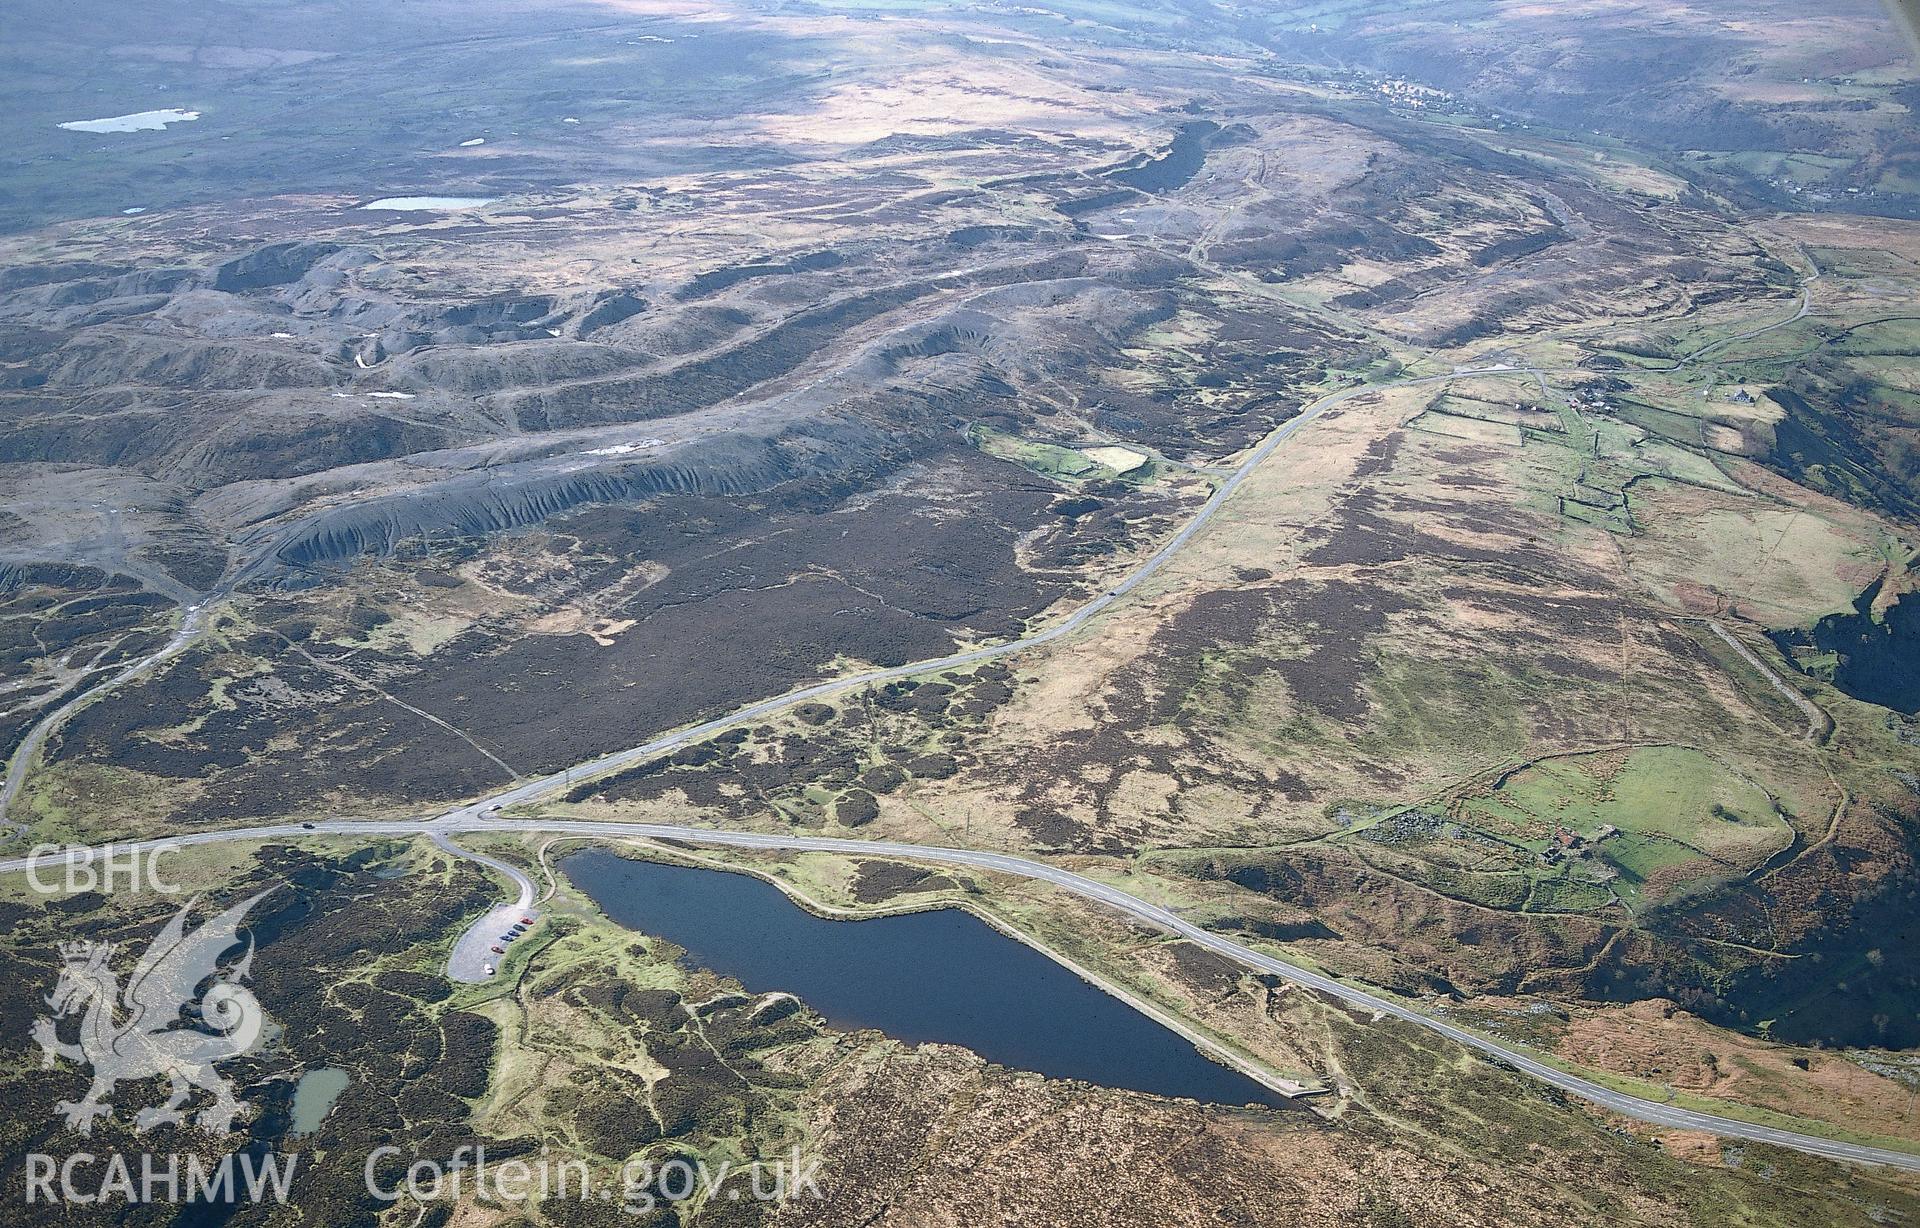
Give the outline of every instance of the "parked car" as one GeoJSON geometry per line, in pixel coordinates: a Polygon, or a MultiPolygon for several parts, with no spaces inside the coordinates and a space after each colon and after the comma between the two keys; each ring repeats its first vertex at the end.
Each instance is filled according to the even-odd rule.
{"type": "Polygon", "coordinates": [[[492,945],[490,950],[498,954],[504,954],[504,948],[499,945],[492,945]]]}
{"type": "Polygon", "coordinates": [[[489,976],[495,975],[496,968],[492,963],[483,964],[483,974],[489,976]]]}

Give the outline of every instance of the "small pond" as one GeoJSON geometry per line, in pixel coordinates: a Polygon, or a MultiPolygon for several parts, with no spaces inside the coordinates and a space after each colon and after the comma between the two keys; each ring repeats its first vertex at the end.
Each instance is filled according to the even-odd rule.
{"type": "Polygon", "coordinates": [[[340,1068],[322,1067],[306,1071],[296,1085],[291,1111],[290,1133],[297,1136],[310,1134],[316,1131],[350,1081],[350,1072],[340,1068]]]}

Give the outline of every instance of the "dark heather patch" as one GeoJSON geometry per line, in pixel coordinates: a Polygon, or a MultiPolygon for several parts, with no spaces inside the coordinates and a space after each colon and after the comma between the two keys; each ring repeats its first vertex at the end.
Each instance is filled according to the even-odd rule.
{"type": "MultiPolygon", "coordinates": [[[[1390,519],[1386,513],[1397,510],[1397,501],[1379,492],[1362,489],[1341,497],[1334,512],[1332,525],[1318,525],[1307,530],[1303,537],[1316,543],[1303,557],[1308,564],[1377,566],[1422,557],[1501,566],[1515,566],[1550,574],[1564,566],[1560,560],[1526,544],[1504,543],[1495,549],[1456,541],[1425,532],[1416,525],[1390,519]]],[[[1447,505],[1461,528],[1510,536],[1516,526],[1481,515],[1464,514],[1457,506],[1447,505]]]]}
{"type": "Polygon", "coordinates": [[[954,880],[943,874],[896,862],[864,859],[860,864],[851,889],[855,899],[864,903],[883,902],[898,895],[949,890],[956,886],[954,880]]]}
{"type": "Polygon", "coordinates": [[[1344,580],[1321,583],[1292,580],[1203,594],[1155,635],[1154,649],[1134,672],[1112,681],[1104,715],[1091,729],[1072,731],[1022,756],[1015,768],[1020,789],[1016,821],[1039,844],[1076,851],[1122,853],[1134,851],[1140,839],[1126,830],[1112,803],[1121,781],[1133,770],[1148,770],[1173,779],[1172,816],[1177,821],[1183,792],[1204,784],[1218,784],[1248,796],[1298,803],[1314,800],[1304,781],[1280,768],[1252,769],[1227,759],[1214,746],[1224,732],[1220,724],[1245,711],[1254,687],[1263,676],[1277,675],[1302,703],[1331,721],[1363,721],[1369,708],[1364,683],[1372,664],[1370,644],[1387,630],[1390,616],[1412,610],[1411,603],[1379,588],[1344,580]],[[1091,826],[1061,812],[1059,787],[1069,780],[1095,815],[1091,826]],[[1181,750],[1156,746],[1138,736],[1144,730],[1170,723],[1185,733],[1181,750]],[[1208,658],[1223,656],[1227,667],[1208,671],[1208,658]],[[1205,689],[1208,705],[1195,704],[1205,689]]]}
{"type": "MultiPolygon", "coordinates": [[[[1553,595],[1488,587],[1443,586],[1441,597],[1466,607],[1523,620],[1553,642],[1617,643],[1633,611],[1625,601],[1615,596],[1553,595]]],[[[1643,619],[1632,616],[1632,623],[1645,624],[1643,619]]]]}
{"type": "Polygon", "coordinates": [[[1404,431],[1396,428],[1369,445],[1353,472],[1353,479],[1367,478],[1389,471],[1392,467],[1404,438],[1404,431]]]}
{"type": "MultiPolygon", "coordinates": [[[[552,770],[811,680],[836,656],[890,665],[947,654],[959,637],[1017,636],[1028,618],[1082,583],[1071,567],[1160,533],[1184,505],[1162,495],[1108,483],[1102,512],[1067,522],[1050,514],[1059,487],[1011,465],[960,448],[928,465],[921,480],[847,504],[837,491],[797,482],[761,498],[678,496],[636,508],[601,507],[568,518],[547,539],[569,562],[562,577],[505,559],[489,581],[636,624],[603,646],[587,636],[521,635],[513,625],[482,621],[424,657],[362,643],[348,657],[297,625],[287,598],[274,623],[302,633],[306,648],[462,730],[524,773],[552,770]],[[610,596],[643,559],[664,565],[666,577],[621,599],[610,596]],[[1034,526],[1044,526],[1027,570],[1016,557],[1015,545],[1034,526]],[[967,515],[953,515],[953,492],[966,490],[967,515]]],[[[272,665],[273,678],[240,680],[223,708],[208,700],[219,667],[202,653],[126,689],[115,702],[80,712],[49,751],[55,761],[109,762],[172,779],[201,781],[202,793],[173,817],[199,821],[279,812],[343,786],[367,798],[413,802],[476,793],[505,779],[502,770],[458,737],[291,654],[276,636],[257,636],[243,646],[272,665]],[[205,723],[183,736],[167,732],[194,718],[205,723]]],[[[978,717],[995,706],[995,690],[940,687],[918,700],[929,716],[978,717]]]]}
{"type": "Polygon", "coordinates": [[[1246,972],[1244,966],[1219,954],[1188,942],[1174,942],[1165,948],[1172,956],[1181,977],[1198,990],[1218,996],[1224,996],[1233,992],[1246,972]]]}
{"type": "Polygon", "coordinates": [[[206,649],[185,653],[170,669],[120,690],[114,703],[90,705],[75,713],[49,744],[49,759],[63,762],[111,764],[166,779],[200,782],[201,794],[177,820],[235,819],[286,813],[290,797],[320,798],[339,790],[375,797],[435,796],[477,792],[504,782],[504,772],[462,739],[317,668],[273,639],[255,645],[274,667],[271,676],[240,678],[226,688],[227,707],[209,701],[222,662],[206,649]],[[185,736],[168,732],[189,720],[200,723],[185,736]],[[300,735],[290,747],[285,738],[296,729],[300,735]]]}

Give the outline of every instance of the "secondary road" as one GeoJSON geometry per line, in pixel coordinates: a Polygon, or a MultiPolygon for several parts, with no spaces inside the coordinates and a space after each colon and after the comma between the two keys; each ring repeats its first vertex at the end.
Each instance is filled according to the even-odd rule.
{"type": "Polygon", "coordinates": [[[581,782],[630,767],[713,735],[735,725],[766,716],[804,702],[930,672],[968,667],[1026,651],[1070,636],[1157,573],[1171,557],[1191,541],[1263,461],[1301,429],[1340,404],[1382,391],[1495,374],[1540,375],[1534,368],[1497,364],[1373,385],[1359,385],[1316,399],[1265,437],[1228,475],[1197,513],[1162,546],[1113,587],[1049,627],[1009,641],[895,667],[868,671],[814,684],[748,705],[703,723],[665,734],[639,745],[616,751],[548,776],[532,778],[443,814],[443,820],[479,817],[507,808],[547,800],[581,782]]]}
{"type": "MultiPolygon", "coordinates": [[[[1533,369],[1498,364],[1345,389],[1308,403],[1294,418],[1276,428],[1233,470],[1189,522],[1130,575],[1055,626],[1017,639],[932,660],[843,677],[754,703],[723,716],[572,767],[554,775],[529,780],[458,809],[443,817],[481,813],[548,798],[577,782],[624,768],[706,737],[738,723],[764,716],[812,699],[930,671],[973,665],[1035,647],[1071,634],[1154,574],[1172,555],[1185,546],[1264,460],[1301,428],[1338,405],[1361,396],[1394,388],[1444,382],[1471,376],[1514,372],[1539,376],[1533,369]]],[[[184,650],[204,630],[210,609],[245,577],[252,565],[226,580],[200,604],[188,606],[179,629],[161,649],[64,702],[37,722],[16,748],[0,788],[0,838],[6,834],[6,817],[32,764],[51,732],[82,704],[145,673],[184,650]]]]}
{"type": "MultiPolygon", "coordinates": [[[[1030,649],[1068,636],[1150,578],[1200,531],[1258,466],[1300,429],[1341,403],[1388,389],[1494,374],[1540,375],[1532,368],[1498,364],[1376,385],[1356,386],[1318,399],[1267,436],[1229,475],[1192,520],[1131,574],[1057,624],[1021,638],[931,660],[834,679],[790,692],[545,777],[532,779],[424,821],[328,821],[193,833],[170,839],[111,846],[122,853],[166,846],[299,837],[316,832],[338,835],[430,835],[443,848],[500,870],[514,881],[525,904],[532,904],[532,881],[509,864],[456,847],[448,839],[459,832],[545,832],[613,839],[648,838],[733,847],[836,852],[968,866],[1046,881],[1247,965],[1365,1009],[1429,1029],[1572,1094],[1648,1123],[1782,1146],[1827,1158],[1920,1171],[1920,1156],[1719,1117],[1632,1096],[1545,1064],[1493,1040],[1381,996],[1277,959],[1195,926],[1169,911],[1102,882],[1041,862],[1002,853],[889,842],[728,832],[668,825],[500,817],[501,810],[550,798],[582,780],[624,769],[741,723],[806,701],[922,673],[970,666],[1030,649]]],[[[471,944],[502,931],[488,926],[520,904],[494,910],[468,930],[456,948],[463,980],[473,976],[471,944]]],[[[113,686],[181,649],[197,632],[198,609],[193,609],[169,646],[101,686],[113,686]]],[[[0,873],[24,871],[30,858],[0,861],[0,873]]],[[[8,800],[21,773],[9,772],[8,800]]],[[[42,867],[58,864],[59,855],[41,860],[42,867]]],[[[90,850],[74,850],[67,857],[84,858],[90,850]]]]}
{"type": "Polygon", "coordinates": [[[1715,353],[1737,343],[1753,339],[1795,323],[1809,314],[1812,308],[1813,283],[1821,278],[1822,272],[1809,253],[1803,249],[1799,252],[1811,271],[1801,280],[1800,299],[1796,312],[1786,318],[1727,336],[1707,344],[1681,357],[1666,367],[1649,369],[1672,372],[1705,360],[1715,353]]]}
{"type": "Polygon", "coordinates": [[[160,649],[132,663],[110,677],[91,686],[61,703],[35,724],[21,740],[7,764],[4,783],[0,783],[0,836],[4,836],[7,828],[6,817],[26,777],[29,768],[51,731],[73,711],[93,697],[111,690],[147,673],[184,650],[203,630],[208,612],[207,604],[188,606],[178,628],[160,649]]]}
{"type": "MultiPolygon", "coordinates": [[[[193,833],[174,838],[108,846],[121,857],[161,847],[305,837],[317,834],[352,836],[428,835],[455,854],[476,856],[449,843],[449,836],[462,832],[547,833],[611,840],[646,839],[748,849],[825,852],[962,866],[1046,882],[1245,965],[1366,1010],[1427,1029],[1567,1092],[1619,1113],[1660,1127],[1708,1132],[1722,1137],[1774,1145],[1833,1159],[1920,1172],[1920,1155],[1851,1143],[1718,1116],[1632,1096],[1544,1063],[1494,1040],[1394,1000],[1279,959],[1199,927],[1168,910],[1114,886],[1056,866],[1011,854],[894,842],[721,831],[672,825],[539,818],[515,819],[457,813],[417,822],[334,820],[193,833]]],[[[40,860],[41,872],[105,850],[76,849],[40,860]]],[[[490,857],[483,860],[513,877],[530,902],[532,885],[525,875],[490,857]]],[[[27,869],[28,857],[0,861],[0,874],[27,869]]]]}
{"type": "Polygon", "coordinates": [[[1817,743],[1833,732],[1834,723],[1829,715],[1791,685],[1775,670],[1717,620],[1708,618],[1702,620],[1717,637],[1769,683],[1771,687],[1797,708],[1808,721],[1806,740],[1817,743]]]}

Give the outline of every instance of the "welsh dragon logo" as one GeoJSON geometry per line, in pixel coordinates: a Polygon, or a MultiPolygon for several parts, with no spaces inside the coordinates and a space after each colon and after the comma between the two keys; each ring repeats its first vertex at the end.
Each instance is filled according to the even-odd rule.
{"type": "Polygon", "coordinates": [[[235,1098],[231,1085],[214,1066],[249,1052],[259,1041],[269,1021],[256,997],[240,983],[248,976],[254,951],[250,937],[243,958],[222,972],[218,958],[237,943],[242,919],[266,893],[261,891],[187,933],[185,920],[195,901],[184,904],[141,956],[124,989],[110,965],[114,944],[83,942],[59,944],[63,967],[53,992],[45,998],[53,1016],[38,1019],[31,1034],[44,1051],[44,1067],[63,1059],[92,1067],[92,1083],[83,1100],[56,1105],[69,1126],[86,1136],[97,1119],[113,1116],[108,1100],[117,1083],[165,1075],[172,1084],[166,1103],[142,1108],[132,1119],[136,1130],[186,1121],[182,1106],[196,1087],[214,1094],[214,1103],[198,1112],[195,1124],[206,1130],[225,1134],[246,1105],[235,1098]],[[63,1043],[58,1034],[59,1020],[80,1014],[78,1044],[63,1043]],[[212,983],[195,1003],[195,991],[211,977],[212,983]],[[183,1021],[190,1010],[204,1030],[183,1021]]]}

